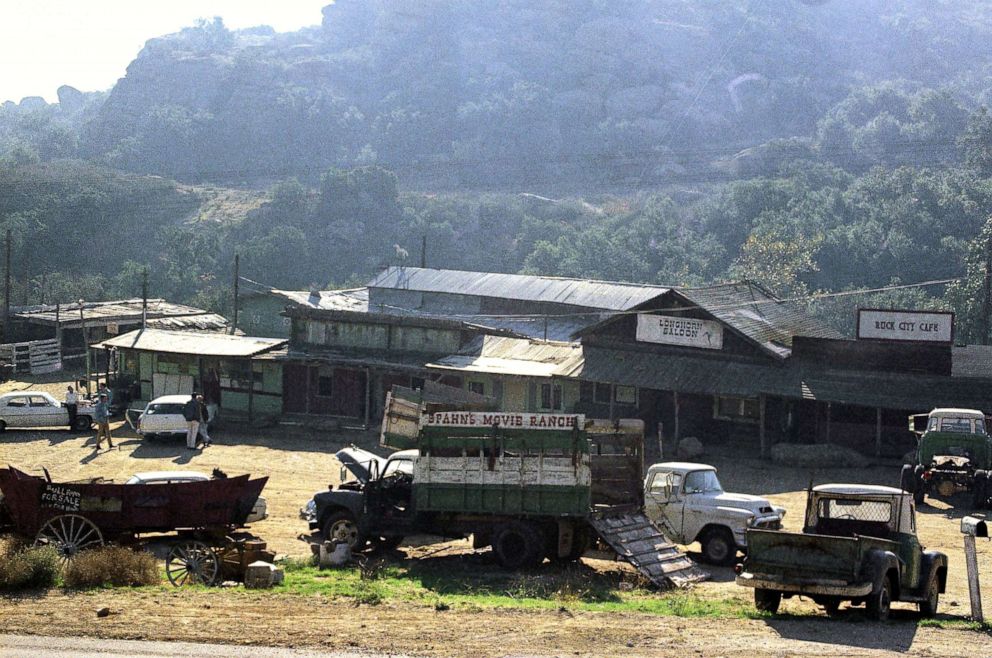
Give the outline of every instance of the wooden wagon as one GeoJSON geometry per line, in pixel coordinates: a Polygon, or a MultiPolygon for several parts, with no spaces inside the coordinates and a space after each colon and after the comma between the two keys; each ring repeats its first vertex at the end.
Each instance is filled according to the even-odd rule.
{"type": "Polygon", "coordinates": [[[54,482],[45,470],[45,477],[27,474],[13,467],[0,470],[0,489],[4,510],[15,533],[39,545],[53,545],[65,563],[81,551],[110,542],[129,544],[136,542],[139,536],[157,533],[174,533],[166,560],[167,577],[175,586],[191,583],[213,584],[226,577],[237,576],[250,561],[268,556],[263,543],[249,536],[238,535],[267,481],[267,477],[253,479],[248,475],[215,478],[201,481],[145,484],[119,484],[98,479],[70,482],[54,482]]]}

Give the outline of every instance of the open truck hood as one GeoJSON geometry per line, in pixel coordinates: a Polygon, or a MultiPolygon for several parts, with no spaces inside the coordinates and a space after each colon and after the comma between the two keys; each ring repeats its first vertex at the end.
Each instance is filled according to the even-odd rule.
{"type": "Polygon", "coordinates": [[[376,455],[368,451],[353,446],[339,450],[335,453],[336,457],[348,471],[352,473],[361,484],[366,484],[373,473],[381,473],[387,459],[376,455]]]}

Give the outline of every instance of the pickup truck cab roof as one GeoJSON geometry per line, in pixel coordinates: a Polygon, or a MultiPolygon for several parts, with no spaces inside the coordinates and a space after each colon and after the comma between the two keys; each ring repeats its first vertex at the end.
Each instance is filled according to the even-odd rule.
{"type": "Polygon", "coordinates": [[[823,484],[813,488],[814,493],[821,493],[847,495],[902,495],[906,493],[898,488],[880,485],[842,484],[823,484]]]}

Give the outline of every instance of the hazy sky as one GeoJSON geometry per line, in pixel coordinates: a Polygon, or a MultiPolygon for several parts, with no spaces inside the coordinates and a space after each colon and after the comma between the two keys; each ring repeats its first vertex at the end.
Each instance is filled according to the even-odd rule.
{"type": "Polygon", "coordinates": [[[240,28],[266,24],[281,32],[321,23],[321,8],[333,0],[167,0],[150,2],[146,0],[3,0],[0,10],[0,102],[8,100],[18,101],[25,96],[41,96],[52,103],[57,100],[56,89],[65,83],[84,91],[110,89],[147,40],[194,24],[197,19],[221,16],[228,28],[240,28]]]}

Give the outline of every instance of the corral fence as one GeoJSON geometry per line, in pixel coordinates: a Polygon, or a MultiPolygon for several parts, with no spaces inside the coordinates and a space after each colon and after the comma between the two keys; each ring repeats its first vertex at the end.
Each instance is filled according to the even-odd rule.
{"type": "Polygon", "coordinates": [[[62,358],[60,346],[58,339],[47,339],[34,341],[0,344],[0,363],[9,365],[11,373],[18,373],[41,374],[60,371],[62,367],[62,358]]]}

